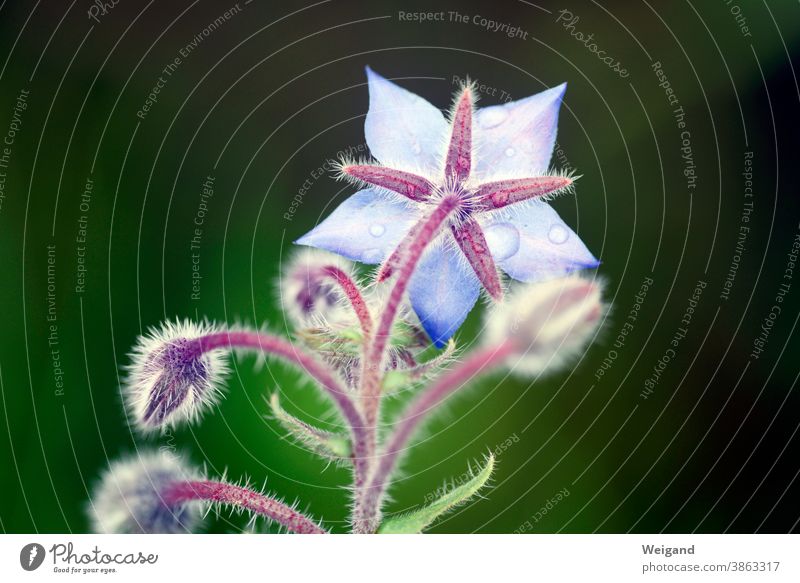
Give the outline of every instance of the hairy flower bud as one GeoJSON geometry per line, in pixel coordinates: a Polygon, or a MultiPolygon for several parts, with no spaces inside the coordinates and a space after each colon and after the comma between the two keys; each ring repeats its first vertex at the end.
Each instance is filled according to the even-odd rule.
{"type": "Polygon", "coordinates": [[[93,493],[89,506],[89,512],[94,532],[101,533],[182,533],[194,530],[200,518],[200,508],[196,505],[190,507],[183,503],[171,504],[166,494],[168,487],[199,478],[198,474],[172,454],[160,452],[147,452],[114,462],[102,476],[93,493]]]}
{"type": "Polygon", "coordinates": [[[582,349],[596,329],[602,313],[601,293],[598,283],[577,277],[570,277],[518,287],[507,299],[488,315],[486,337],[490,344],[513,342],[517,349],[507,363],[521,373],[531,375],[559,366],[582,349]]]}
{"type": "Polygon", "coordinates": [[[142,431],[150,431],[194,419],[204,409],[214,405],[219,399],[219,385],[229,371],[223,351],[218,350],[204,351],[198,339],[218,330],[209,324],[195,324],[186,320],[165,323],[140,337],[131,354],[132,363],[128,368],[124,392],[127,408],[134,424],[142,431]]]}
{"type": "Polygon", "coordinates": [[[346,275],[349,279],[353,279],[353,264],[337,255],[316,249],[303,249],[294,254],[285,268],[280,281],[281,302],[287,315],[295,327],[302,327],[338,317],[344,309],[344,295],[335,275],[339,273],[346,275]]]}

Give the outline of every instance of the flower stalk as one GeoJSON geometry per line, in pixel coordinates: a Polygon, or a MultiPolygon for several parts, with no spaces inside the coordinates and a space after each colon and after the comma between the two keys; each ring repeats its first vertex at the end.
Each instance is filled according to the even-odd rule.
{"type": "Polygon", "coordinates": [[[344,270],[334,265],[327,265],[322,268],[323,273],[334,281],[340,288],[358,319],[366,342],[368,341],[371,333],[373,324],[371,315],[368,307],[357,285],[344,270]]]}
{"type": "Polygon", "coordinates": [[[379,525],[379,509],[387,488],[389,479],[397,464],[398,459],[415,431],[429,414],[448,397],[479,376],[495,370],[518,349],[512,341],[483,349],[473,355],[454,369],[448,372],[418,396],[401,416],[389,438],[364,491],[360,507],[357,507],[354,525],[356,532],[375,532],[379,525]]]}
{"type": "Polygon", "coordinates": [[[365,471],[355,485],[354,518],[353,524],[356,532],[369,532],[362,530],[369,521],[360,517],[364,514],[365,494],[365,487],[377,447],[377,423],[383,385],[382,369],[386,350],[399,309],[411,277],[419,261],[429,244],[435,239],[446,220],[458,207],[460,201],[454,196],[445,196],[440,203],[429,216],[422,219],[415,231],[415,237],[408,244],[393,287],[379,317],[376,333],[365,346],[362,371],[360,392],[365,424],[362,448],[366,460],[365,471]]]}
{"type": "Polygon", "coordinates": [[[225,331],[207,335],[197,339],[197,349],[199,353],[220,349],[231,349],[242,348],[256,350],[268,355],[273,355],[298,366],[315,379],[324,390],[338,406],[355,437],[358,437],[363,430],[363,420],[349,393],[331,371],[317,359],[291,343],[277,336],[249,331],[225,331]]]}
{"type": "Polygon", "coordinates": [[[365,353],[361,392],[368,430],[373,432],[378,410],[380,393],[380,372],[386,349],[397,314],[413,273],[426,248],[434,240],[445,221],[460,206],[456,196],[445,196],[440,203],[429,216],[420,221],[420,227],[415,230],[415,237],[408,245],[395,282],[378,321],[378,326],[374,337],[368,346],[365,353]]]}
{"type": "Polygon", "coordinates": [[[276,522],[291,532],[299,534],[324,534],[328,532],[312,520],[286,504],[275,499],[247,488],[216,481],[203,480],[195,481],[175,482],[166,487],[162,493],[164,501],[168,506],[174,507],[187,502],[198,501],[216,503],[246,510],[276,522]]]}

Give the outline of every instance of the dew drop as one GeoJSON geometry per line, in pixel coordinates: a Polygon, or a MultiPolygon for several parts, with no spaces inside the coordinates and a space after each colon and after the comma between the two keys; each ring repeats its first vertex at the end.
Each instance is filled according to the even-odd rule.
{"type": "Polygon", "coordinates": [[[420,154],[422,150],[421,146],[418,142],[414,142],[413,147],[412,145],[412,150],[415,155],[419,155],[420,154]]]}
{"type": "Polygon", "coordinates": [[[384,234],[386,230],[385,226],[379,224],[375,224],[370,226],[369,230],[370,234],[374,237],[380,237],[384,234]]]}
{"type": "Polygon", "coordinates": [[[569,236],[567,229],[563,225],[556,223],[552,224],[548,233],[548,238],[552,243],[560,245],[566,242],[569,236]]]}
{"type": "Polygon", "coordinates": [[[478,121],[481,127],[488,129],[489,128],[495,127],[505,121],[508,116],[508,113],[506,109],[502,107],[493,107],[480,110],[478,116],[478,121]]]}
{"type": "Polygon", "coordinates": [[[520,247],[520,238],[519,231],[512,225],[508,223],[494,223],[484,229],[484,233],[490,250],[495,261],[499,262],[509,258],[517,253],[520,247]]]}
{"type": "Polygon", "coordinates": [[[510,147],[505,150],[505,154],[507,157],[511,157],[515,155],[515,149],[511,147],[510,147]]]}

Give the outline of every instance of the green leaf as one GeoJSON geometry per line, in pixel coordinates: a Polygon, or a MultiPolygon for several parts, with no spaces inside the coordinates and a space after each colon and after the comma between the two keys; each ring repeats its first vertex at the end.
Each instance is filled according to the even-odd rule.
{"type": "Polygon", "coordinates": [[[274,393],[269,401],[274,416],[289,433],[312,451],[326,458],[339,460],[351,457],[351,444],[348,438],[339,434],[324,431],[312,426],[289,414],[281,407],[278,394],[274,393]]]}
{"type": "Polygon", "coordinates": [[[485,486],[493,471],[495,459],[490,453],[483,468],[473,474],[469,480],[446,493],[430,504],[418,510],[386,519],[378,530],[378,534],[415,534],[420,533],[442,515],[459,505],[464,503],[485,486]]]}

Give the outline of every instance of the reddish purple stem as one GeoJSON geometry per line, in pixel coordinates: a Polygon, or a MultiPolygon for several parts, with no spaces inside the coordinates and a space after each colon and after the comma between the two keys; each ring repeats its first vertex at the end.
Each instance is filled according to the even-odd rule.
{"type": "Polygon", "coordinates": [[[365,338],[369,337],[372,327],[372,318],[366,303],[358,287],[345,271],[333,265],[329,265],[322,269],[325,275],[333,279],[338,285],[350,303],[360,323],[365,338]]]}
{"type": "Polygon", "coordinates": [[[359,413],[351,399],[348,392],[341,383],[327,368],[315,358],[284,339],[267,334],[248,331],[228,331],[211,334],[197,339],[203,352],[223,348],[249,348],[278,356],[301,367],[321,385],[337,404],[350,425],[356,428],[362,427],[363,423],[359,413]]]}
{"type": "Polygon", "coordinates": [[[289,530],[299,534],[328,534],[325,530],[308,517],[285,504],[272,498],[246,488],[215,481],[186,481],[172,483],[163,490],[161,494],[165,504],[171,507],[190,501],[200,501],[215,502],[242,508],[274,520],[289,530]]]}
{"type": "Polygon", "coordinates": [[[384,450],[365,490],[361,512],[363,523],[355,525],[363,532],[374,532],[378,526],[378,511],[387,486],[388,479],[395,467],[399,457],[415,431],[428,413],[447,398],[479,375],[489,372],[501,364],[518,349],[511,341],[500,345],[483,349],[472,355],[458,366],[447,373],[424,391],[409,406],[398,422],[394,431],[388,439],[384,450]]]}
{"type": "Polygon", "coordinates": [[[309,354],[299,349],[289,342],[281,338],[266,334],[247,331],[232,331],[211,334],[198,339],[201,352],[223,348],[227,349],[240,347],[249,348],[278,356],[301,367],[322,386],[338,406],[350,427],[353,440],[353,460],[357,481],[365,479],[368,460],[367,433],[363,419],[349,393],[336,376],[323,364],[309,354]]]}
{"type": "Polygon", "coordinates": [[[376,282],[380,283],[392,276],[401,265],[407,248],[411,241],[415,240],[419,230],[425,221],[419,221],[411,227],[403,239],[398,245],[389,257],[381,266],[376,277],[376,282]]]}
{"type": "MultiPolygon", "coordinates": [[[[405,292],[415,269],[429,243],[434,240],[440,229],[449,216],[457,209],[460,203],[456,196],[446,196],[433,211],[414,228],[415,236],[409,244],[403,247],[403,261],[398,271],[398,277],[381,314],[376,331],[371,342],[365,349],[361,379],[361,394],[365,418],[366,432],[365,440],[366,448],[365,456],[369,459],[375,454],[377,435],[377,420],[380,402],[383,362],[391,331],[405,292]]],[[[367,532],[361,529],[370,521],[363,511],[362,497],[366,480],[356,484],[356,495],[354,513],[354,529],[358,532],[367,532]]]]}
{"type": "Polygon", "coordinates": [[[459,204],[458,197],[449,196],[444,198],[436,208],[415,227],[415,237],[404,250],[402,265],[399,269],[397,278],[381,315],[375,335],[365,354],[362,393],[364,399],[366,423],[368,427],[374,426],[377,415],[377,407],[381,389],[380,384],[381,366],[397,313],[413,273],[428,244],[434,239],[442,225],[459,204]]]}

